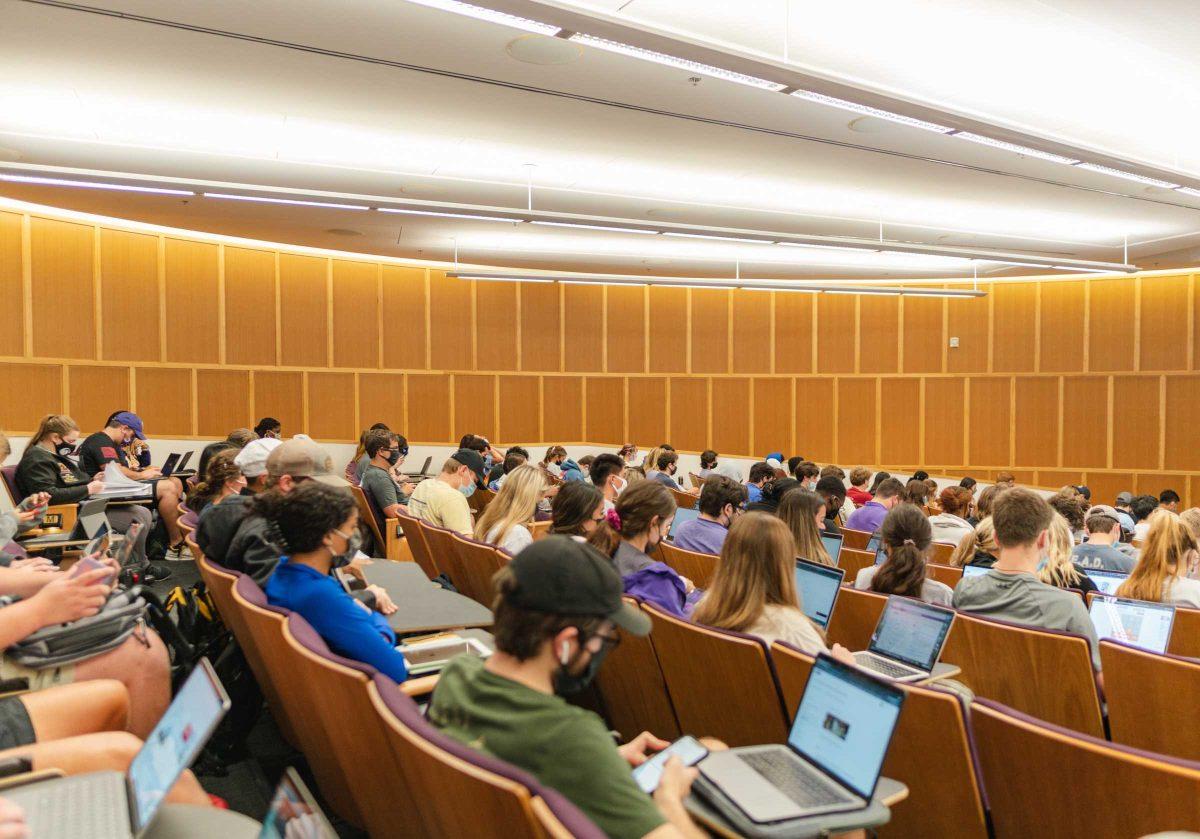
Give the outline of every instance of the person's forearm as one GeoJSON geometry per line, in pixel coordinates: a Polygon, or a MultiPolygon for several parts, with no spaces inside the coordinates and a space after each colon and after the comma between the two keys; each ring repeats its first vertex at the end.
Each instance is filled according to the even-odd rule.
{"type": "Polygon", "coordinates": [[[0,569],[0,595],[6,595],[20,597],[24,599],[30,598],[56,577],[42,572],[28,571],[21,569],[0,569]]]}
{"type": "Polygon", "coordinates": [[[25,600],[0,609],[0,649],[5,649],[25,638],[46,624],[40,608],[38,604],[31,600],[25,600]]]}
{"type": "Polygon", "coordinates": [[[131,469],[125,466],[118,464],[119,471],[126,477],[137,480],[142,478],[143,476],[141,472],[137,470],[131,469]]]}
{"type": "Polygon", "coordinates": [[[662,801],[655,799],[660,811],[668,821],[681,835],[690,839],[707,839],[707,834],[696,825],[686,810],[681,800],[662,801]]]}

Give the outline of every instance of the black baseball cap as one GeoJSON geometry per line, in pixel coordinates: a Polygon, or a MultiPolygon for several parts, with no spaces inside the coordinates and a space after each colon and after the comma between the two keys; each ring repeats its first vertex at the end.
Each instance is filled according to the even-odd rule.
{"type": "Polygon", "coordinates": [[[510,604],[518,608],[542,613],[604,617],[633,635],[647,636],[652,628],[649,617],[622,599],[623,587],[621,579],[610,560],[592,546],[567,536],[552,535],[535,542],[521,551],[508,565],[518,585],[507,597],[510,604]]]}
{"type": "Polygon", "coordinates": [[[483,457],[476,451],[469,449],[458,449],[451,457],[459,463],[467,466],[475,473],[478,478],[483,478],[485,469],[483,457]]]}

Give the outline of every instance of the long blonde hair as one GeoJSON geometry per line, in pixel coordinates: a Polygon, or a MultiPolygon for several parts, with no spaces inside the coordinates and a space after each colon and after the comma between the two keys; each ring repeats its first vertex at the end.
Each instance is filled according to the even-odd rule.
{"type": "Polygon", "coordinates": [[[657,471],[657,462],[659,457],[665,450],[659,447],[655,447],[646,454],[641,465],[644,474],[651,471],[657,471]]]}
{"type": "Polygon", "coordinates": [[[523,464],[507,474],[503,484],[495,497],[486,507],[475,525],[474,535],[477,540],[490,542],[497,545],[502,544],[514,526],[526,524],[532,520],[545,488],[545,479],[538,468],[529,464],[523,464]],[[488,535],[494,528],[495,532],[489,540],[488,535]]]}
{"type": "Polygon", "coordinates": [[[796,556],[829,566],[835,565],[825,548],[815,521],[816,512],[826,505],[824,498],[807,490],[794,489],[786,491],[779,503],[776,514],[788,528],[793,537],[796,556]]]}
{"type": "Polygon", "coordinates": [[[1074,566],[1072,553],[1074,545],[1068,522],[1062,515],[1055,513],[1052,518],[1048,532],[1047,560],[1037,575],[1041,581],[1059,588],[1069,588],[1078,586],[1081,581],[1081,576],[1074,566]]]}
{"type": "Polygon", "coordinates": [[[986,552],[994,558],[998,558],[999,547],[995,540],[994,526],[990,516],[980,521],[971,534],[964,536],[950,558],[949,564],[956,567],[961,567],[971,564],[977,551],[986,552]]]}
{"type": "Polygon", "coordinates": [[[1192,507],[1178,514],[1180,519],[1195,539],[1200,543],[1200,508],[1192,507]]]}
{"type": "Polygon", "coordinates": [[[1163,598],[1165,584],[1187,575],[1189,552],[1197,549],[1197,542],[1186,525],[1173,514],[1161,509],[1150,516],[1150,526],[1137,563],[1127,579],[1117,590],[1117,596],[1159,603],[1163,598]]]}

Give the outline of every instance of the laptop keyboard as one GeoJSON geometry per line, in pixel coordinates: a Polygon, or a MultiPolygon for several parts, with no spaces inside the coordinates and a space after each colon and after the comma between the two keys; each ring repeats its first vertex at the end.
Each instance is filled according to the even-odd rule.
{"type": "Polygon", "coordinates": [[[54,780],[47,783],[37,783],[5,793],[25,809],[32,836],[37,837],[88,837],[92,839],[103,839],[132,836],[127,800],[123,777],[116,772],[103,777],[83,776],[54,780]]]}
{"type": "Polygon", "coordinates": [[[911,676],[918,672],[912,668],[875,656],[865,655],[856,657],[856,663],[865,668],[893,678],[902,678],[911,676]]]}
{"type": "Polygon", "coordinates": [[[792,756],[775,750],[740,754],[739,758],[760,774],[781,792],[798,805],[806,808],[845,803],[853,799],[835,789],[808,770],[792,756]]]}

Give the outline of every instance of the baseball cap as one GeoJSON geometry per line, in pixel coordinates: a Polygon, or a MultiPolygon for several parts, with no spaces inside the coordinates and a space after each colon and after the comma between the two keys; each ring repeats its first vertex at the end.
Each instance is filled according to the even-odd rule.
{"type": "Polygon", "coordinates": [[[1114,508],[1108,505],[1092,505],[1087,512],[1087,519],[1096,516],[1106,516],[1118,520],[1120,516],[1114,508]]]}
{"type": "Polygon", "coordinates": [[[621,579],[610,560],[593,547],[567,536],[554,535],[545,537],[522,550],[508,565],[517,583],[514,589],[507,597],[508,602],[517,608],[544,613],[603,617],[636,636],[647,636],[652,628],[649,617],[622,599],[623,587],[621,579]]]}
{"type": "Polygon", "coordinates": [[[283,441],[273,438],[260,438],[249,443],[239,451],[234,460],[239,469],[245,477],[252,478],[259,477],[267,472],[267,460],[271,451],[281,445],[283,441]]]}
{"type": "Polygon", "coordinates": [[[113,421],[118,424],[127,426],[133,430],[137,439],[146,440],[144,433],[142,421],[136,414],[129,412],[120,412],[113,417],[113,421]]]}
{"type": "Polygon", "coordinates": [[[467,466],[480,478],[484,477],[485,466],[482,456],[476,451],[469,449],[460,449],[450,456],[456,461],[467,466]]]}
{"type": "Polygon", "coordinates": [[[306,477],[335,486],[349,486],[348,481],[333,472],[332,458],[323,448],[305,436],[298,436],[282,442],[271,450],[266,459],[266,472],[275,478],[286,474],[295,477],[306,477]]]}
{"type": "Polygon", "coordinates": [[[1133,501],[1133,496],[1131,492],[1120,492],[1116,498],[1116,504],[1123,506],[1128,505],[1133,501]]]}

